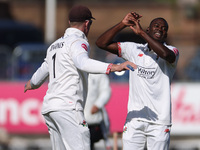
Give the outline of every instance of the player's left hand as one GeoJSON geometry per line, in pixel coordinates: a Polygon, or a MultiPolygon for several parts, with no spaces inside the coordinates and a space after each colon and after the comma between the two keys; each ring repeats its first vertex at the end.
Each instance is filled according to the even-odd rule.
{"type": "Polygon", "coordinates": [[[131,12],[129,13],[123,18],[122,23],[127,26],[134,26],[135,24],[142,16],[138,14],[135,12],[131,12]]]}

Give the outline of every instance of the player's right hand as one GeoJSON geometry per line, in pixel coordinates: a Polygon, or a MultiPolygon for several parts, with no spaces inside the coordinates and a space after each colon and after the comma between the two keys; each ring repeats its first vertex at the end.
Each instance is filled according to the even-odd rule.
{"type": "Polygon", "coordinates": [[[30,80],[25,84],[24,90],[24,94],[27,90],[31,90],[32,89],[31,85],[30,80]]]}
{"type": "Polygon", "coordinates": [[[111,72],[113,72],[118,71],[118,72],[126,70],[131,70],[131,66],[132,67],[135,69],[137,69],[137,65],[129,61],[126,61],[120,64],[113,64],[111,68],[111,72]]]}

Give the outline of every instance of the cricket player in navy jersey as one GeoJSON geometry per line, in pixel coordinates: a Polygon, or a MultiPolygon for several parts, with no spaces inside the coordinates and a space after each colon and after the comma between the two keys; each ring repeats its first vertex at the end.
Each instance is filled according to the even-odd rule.
{"type": "Polygon", "coordinates": [[[173,46],[167,45],[165,41],[166,41],[168,29],[168,22],[163,18],[154,18],[145,32],[140,25],[140,20],[142,16],[134,12],[131,12],[126,15],[123,20],[102,34],[96,41],[97,46],[103,49],[119,56],[136,64],[138,68],[134,71],[130,71],[129,90],[128,111],[126,120],[123,131],[123,150],[143,150],[147,144],[147,150],[168,150],[170,141],[170,131],[172,123],[171,120],[171,91],[170,86],[177,64],[179,56],[178,50],[173,46]],[[130,27],[131,30],[145,40],[147,44],[143,44],[132,42],[114,42],[113,39],[115,35],[126,27],[130,27]]]}
{"type": "Polygon", "coordinates": [[[46,58],[39,69],[35,72],[30,80],[26,83],[24,91],[39,88],[48,77],[49,79],[48,89],[44,98],[42,109],[42,113],[45,119],[49,132],[53,150],[90,150],[90,135],[88,127],[84,117],[83,111],[87,93],[87,73],[97,73],[108,74],[115,71],[130,70],[126,65],[130,65],[136,69],[136,65],[128,61],[119,65],[106,63],[95,60],[88,57],[89,45],[87,38],[92,22],[93,17],[91,12],[86,6],[74,6],[69,13],[69,21],[70,27],[66,29],[64,36],[54,42],[47,50],[46,58]]]}

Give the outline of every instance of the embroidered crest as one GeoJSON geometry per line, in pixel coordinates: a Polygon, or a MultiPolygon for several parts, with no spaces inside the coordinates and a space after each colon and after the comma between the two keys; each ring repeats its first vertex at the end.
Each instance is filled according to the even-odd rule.
{"type": "Polygon", "coordinates": [[[82,125],[84,127],[88,127],[88,125],[86,121],[84,119],[82,123],[79,124],[82,125]]]}
{"type": "Polygon", "coordinates": [[[127,127],[124,127],[123,132],[124,134],[127,130],[127,127]]]}

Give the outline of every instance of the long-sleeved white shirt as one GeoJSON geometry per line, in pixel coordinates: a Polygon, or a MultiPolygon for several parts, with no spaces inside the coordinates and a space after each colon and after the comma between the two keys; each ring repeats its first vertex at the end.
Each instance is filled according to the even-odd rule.
{"type": "Polygon", "coordinates": [[[111,96],[111,90],[109,78],[107,75],[103,74],[89,74],[88,81],[88,93],[85,107],[84,112],[85,118],[88,124],[99,124],[102,120],[103,122],[103,114],[102,110],[104,107],[108,102],[111,96]],[[94,114],[91,113],[92,108],[94,105],[98,107],[100,111],[94,114]]]}
{"type": "Polygon", "coordinates": [[[39,69],[34,73],[31,79],[31,84],[33,88],[37,88],[43,83],[45,79],[49,76],[49,80],[48,89],[44,98],[42,109],[42,115],[51,111],[66,110],[83,110],[87,93],[87,73],[107,73],[108,69],[109,63],[105,63],[88,58],[88,52],[90,48],[87,38],[83,32],[75,28],[68,28],[65,32],[64,36],[56,41],[52,44],[50,46],[47,51],[46,57],[43,63],[39,69]]]}

